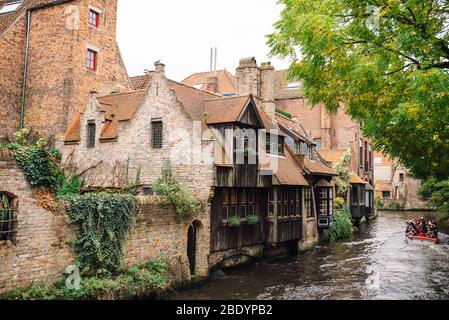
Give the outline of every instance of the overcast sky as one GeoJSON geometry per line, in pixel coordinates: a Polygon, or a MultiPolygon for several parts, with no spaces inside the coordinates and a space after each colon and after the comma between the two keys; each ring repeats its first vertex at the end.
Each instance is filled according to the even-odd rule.
{"type": "MultiPolygon", "coordinates": [[[[234,73],[240,58],[254,56],[259,63],[269,60],[268,56],[269,50],[266,44],[266,35],[273,32],[273,24],[278,20],[282,7],[273,0],[119,0],[117,34],[118,42],[130,76],[142,74],[145,68],[153,70],[153,63],[159,59],[166,64],[166,73],[168,77],[180,81],[192,73],[209,70],[210,60],[210,47],[218,47],[217,70],[225,68],[234,73]]],[[[277,59],[270,59],[275,67],[279,69],[288,67],[288,61],[281,61],[277,59]]]]}

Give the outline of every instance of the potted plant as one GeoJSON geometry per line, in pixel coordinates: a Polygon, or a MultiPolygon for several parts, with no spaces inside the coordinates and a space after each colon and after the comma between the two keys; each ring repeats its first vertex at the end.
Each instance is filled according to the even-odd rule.
{"type": "Polygon", "coordinates": [[[251,215],[246,218],[246,220],[248,225],[257,225],[259,223],[260,219],[258,215],[251,215]]]}
{"type": "Polygon", "coordinates": [[[239,227],[242,221],[243,220],[239,217],[237,216],[233,216],[229,218],[228,218],[227,222],[227,226],[232,227],[239,227]]]}

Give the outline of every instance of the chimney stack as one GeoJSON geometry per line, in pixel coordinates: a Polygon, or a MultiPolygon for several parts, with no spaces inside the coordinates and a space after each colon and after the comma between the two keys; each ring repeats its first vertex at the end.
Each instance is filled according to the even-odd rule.
{"type": "Polygon", "coordinates": [[[219,93],[219,89],[218,78],[217,76],[211,76],[207,78],[206,90],[211,92],[218,93],[219,93]]]}
{"type": "Polygon", "coordinates": [[[260,70],[260,83],[261,81],[260,87],[262,103],[263,110],[271,117],[274,118],[275,116],[275,104],[274,73],[274,68],[269,61],[262,64],[260,70]]]}
{"type": "Polygon", "coordinates": [[[254,57],[241,59],[238,67],[236,70],[237,94],[240,95],[246,95],[251,94],[256,97],[260,97],[260,70],[254,57]]]}
{"type": "Polygon", "coordinates": [[[165,75],[165,64],[161,63],[160,60],[154,63],[155,68],[155,72],[161,74],[161,75],[165,75]]]}

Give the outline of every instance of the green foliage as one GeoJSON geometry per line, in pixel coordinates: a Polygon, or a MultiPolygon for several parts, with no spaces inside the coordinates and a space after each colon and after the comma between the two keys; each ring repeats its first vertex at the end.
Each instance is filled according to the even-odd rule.
{"type": "Polygon", "coordinates": [[[278,108],[277,109],[276,107],[275,112],[289,119],[292,119],[292,115],[289,113],[282,110],[278,108]]]}
{"type": "Polygon", "coordinates": [[[421,188],[419,192],[420,198],[424,200],[430,200],[432,204],[437,210],[439,214],[442,219],[449,219],[449,180],[439,180],[431,176],[427,181],[423,182],[421,188]]]}
{"type": "Polygon", "coordinates": [[[171,168],[170,163],[166,162],[162,168],[162,175],[156,182],[153,186],[153,190],[157,193],[162,195],[168,203],[174,206],[178,215],[180,219],[184,219],[185,217],[189,217],[197,213],[201,210],[201,204],[197,201],[189,196],[187,192],[178,180],[174,175],[171,168]]]}
{"type": "Polygon", "coordinates": [[[342,197],[340,198],[345,198],[347,192],[350,187],[350,179],[352,174],[349,168],[351,157],[351,149],[349,149],[343,154],[341,161],[334,166],[334,171],[338,174],[334,179],[337,189],[337,196],[342,197]]]}
{"type": "Polygon", "coordinates": [[[350,238],[356,230],[352,223],[351,216],[350,212],[346,209],[342,209],[340,210],[336,210],[333,215],[334,223],[331,229],[325,231],[323,238],[327,242],[334,242],[339,239],[350,238]]]}
{"type": "Polygon", "coordinates": [[[81,180],[78,175],[74,174],[73,174],[70,179],[66,179],[61,187],[58,191],[58,196],[60,197],[64,197],[72,195],[77,195],[81,194],[81,191],[84,185],[84,180],[81,180]]]}
{"type": "Polygon", "coordinates": [[[258,215],[251,215],[247,217],[246,220],[249,226],[250,225],[257,225],[259,223],[260,219],[258,215]]]}
{"type": "Polygon", "coordinates": [[[25,175],[28,182],[33,186],[41,186],[48,187],[55,191],[64,183],[65,176],[60,164],[61,160],[61,156],[57,149],[53,148],[49,142],[42,138],[38,138],[27,129],[22,129],[14,135],[14,142],[8,145],[7,147],[12,150],[18,164],[25,175]]]}
{"type": "Polygon", "coordinates": [[[336,209],[341,209],[347,207],[347,205],[345,199],[342,197],[336,197],[334,203],[336,209]]]}
{"type": "Polygon", "coordinates": [[[17,300],[80,300],[97,299],[103,296],[114,297],[115,299],[137,297],[151,293],[157,293],[167,288],[170,269],[168,261],[164,259],[160,259],[155,261],[151,261],[143,265],[129,268],[126,272],[122,273],[115,277],[101,278],[94,276],[81,278],[81,288],[78,290],[66,288],[65,281],[61,280],[53,284],[49,284],[42,286],[34,285],[26,290],[20,289],[16,289],[0,297],[0,299],[17,300]]]}
{"type": "Polygon", "coordinates": [[[313,106],[323,101],[330,112],[335,112],[343,102],[348,114],[363,125],[364,134],[374,139],[375,148],[402,162],[416,177],[426,179],[432,175],[442,180],[449,178],[449,38],[447,24],[447,1],[426,1],[418,0],[396,1],[348,0],[279,0],[285,7],[276,26],[276,32],[267,38],[272,54],[291,58],[290,79],[303,79],[303,92],[313,106]],[[371,14],[369,5],[378,6],[379,14],[371,14]]]}
{"type": "Polygon", "coordinates": [[[236,216],[233,216],[227,219],[227,225],[230,227],[236,227],[240,226],[241,222],[243,221],[240,217],[236,216]]]}
{"type": "Polygon", "coordinates": [[[114,273],[121,267],[123,259],[123,244],[126,236],[132,223],[136,209],[135,197],[131,194],[103,193],[89,193],[82,195],[74,195],[62,198],[66,205],[67,210],[72,222],[80,225],[80,232],[74,244],[77,255],[77,261],[81,269],[86,273],[91,274],[95,273],[100,274],[114,273]]]}

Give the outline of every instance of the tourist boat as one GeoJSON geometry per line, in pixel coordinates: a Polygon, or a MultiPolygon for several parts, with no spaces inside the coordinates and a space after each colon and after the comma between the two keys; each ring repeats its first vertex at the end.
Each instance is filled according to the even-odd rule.
{"type": "Polygon", "coordinates": [[[438,236],[437,238],[431,238],[419,236],[407,236],[407,239],[412,240],[416,240],[432,242],[435,244],[438,244],[439,242],[438,236]]]}

